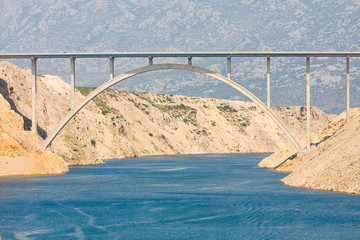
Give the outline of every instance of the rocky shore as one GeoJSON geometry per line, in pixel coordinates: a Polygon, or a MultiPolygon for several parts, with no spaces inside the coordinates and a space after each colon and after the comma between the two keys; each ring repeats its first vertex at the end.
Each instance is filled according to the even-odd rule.
{"type": "Polygon", "coordinates": [[[283,183],[290,186],[301,187],[322,190],[360,194],[360,108],[354,108],[350,110],[351,120],[347,124],[345,119],[346,115],[345,112],[338,116],[320,132],[312,134],[311,141],[313,147],[309,153],[296,155],[296,150],[292,148],[286,148],[276,152],[272,155],[260,162],[258,166],[272,168],[278,171],[287,171],[291,172],[288,176],[282,179],[283,183]]]}

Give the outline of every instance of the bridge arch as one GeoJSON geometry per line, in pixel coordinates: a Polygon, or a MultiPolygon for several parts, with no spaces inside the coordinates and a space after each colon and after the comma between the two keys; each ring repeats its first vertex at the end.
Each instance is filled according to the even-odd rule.
{"type": "Polygon", "coordinates": [[[89,102],[98,95],[115,84],[121,81],[134,76],[148,72],[162,70],[182,70],[200,73],[211,77],[221,81],[227,84],[237,90],[243,94],[251,100],[267,114],[278,126],[284,133],[290,141],[297,149],[300,153],[302,150],[299,144],[289,130],[279,118],[273,113],[271,109],[267,107],[264,103],[253,94],[245,88],[239,84],[228,78],[220,74],[207,69],[191,65],[177,64],[169,64],[159,64],[142,67],[129,71],[111,79],[97,88],[88,95],[76,106],[66,115],[51,133],[45,140],[42,145],[43,149],[45,149],[50,145],[53,140],[69,121],[73,118],[75,114],[79,111],[89,102]]]}

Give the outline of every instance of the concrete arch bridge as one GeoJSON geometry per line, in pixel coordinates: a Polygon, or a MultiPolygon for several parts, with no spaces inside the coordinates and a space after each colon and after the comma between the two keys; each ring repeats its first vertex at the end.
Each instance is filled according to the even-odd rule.
{"type": "Polygon", "coordinates": [[[42,146],[45,150],[64,127],[75,115],[79,111],[89,102],[102,92],[119,82],[137,75],[153,71],[170,70],[181,70],[199,73],[203,74],[223,82],[237,90],[251,100],[269,116],[285,134],[289,140],[296,148],[300,152],[310,150],[310,57],[346,57],[347,113],[347,121],[349,121],[350,91],[349,61],[350,57],[360,57],[360,53],[349,52],[323,53],[304,53],[286,52],[268,53],[250,52],[195,53],[187,53],[54,53],[44,54],[40,53],[24,54],[0,54],[0,59],[16,59],[27,58],[31,59],[33,80],[32,91],[32,131],[36,132],[37,127],[36,114],[36,105],[37,85],[36,62],[38,58],[69,58],[71,62],[71,110],[50,133],[43,143],[42,146]],[[306,98],[307,120],[307,144],[306,149],[302,149],[300,145],[283,122],[274,114],[270,108],[270,57],[302,57],[306,58],[306,98]],[[251,92],[231,79],[231,57],[267,57],[267,104],[264,103],[251,92]],[[110,80],[101,85],[88,95],[79,103],[75,105],[75,58],[110,58],[110,80]],[[227,76],[222,75],[207,69],[192,65],[192,57],[227,57],[227,76]],[[114,62],[115,58],[149,58],[149,65],[132,70],[114,77],[114,62]],[[180,57],[189,59],[187,64],[176,64],[170,63],[153,65],[153,57],[160,57],[164,58],[171,57],[180,57]]]}

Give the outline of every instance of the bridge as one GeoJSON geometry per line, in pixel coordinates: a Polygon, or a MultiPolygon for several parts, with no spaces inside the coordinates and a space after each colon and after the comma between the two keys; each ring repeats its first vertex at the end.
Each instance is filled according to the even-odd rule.
{"type": "Polygon", "coordinates": [[[263,110],[277,125],[282,130],[289,140],[296,148],[299,152],[310,151],[310,109],[311,105],[310,90],[310,59],[316,57],[316,58],[327,57],[341,57],[346,58],[346,121],[349,122],[350,118],[350,72],[349,70],[350,58],[356,57],[360,57],[360,52],[127,52],[123,53],[6,53],[8,54],[0,53],[0,59],[30,59],[32,68],[32,125],[31,130],[37,134],[36,102],[37,98],[37,59],[54,58],[66,58],[70,59],[71,65],[71,109],[44,141],[42,146],[45,150],[63,128],[75,115],[79,111],[90,101],[102,92],[119,82],[134,76],[148,72],[166,70],[171,69],[188,71],[200,73],[216,79],[225,83],[242,93],[263,110]],[[285,125],[271,110],[271,77],[270,64],[271,58],[278,58],[283,58],[294,57],[306,58],[306,115],[307,121],[306,125],[307,131],[306,149],[302,149],[300,145],[285,125]],[[248,57],[266,58],[267,62],[267,104],[264,103],[252,93],[242,86],[231,79],[231,58],[248,57]],[[78,58],[108,58],[110,66],[110,79],[106,82],[97,88],[76,105],[75,98],[75,60],[78,58]],[[227,58],[227,75],[225,76],[207,69],[192,65],[192,58],[200,58],[219,57],[227,58]],[[114,64],[115,58],[148,58],[148,65],[127,72],[114,77],[114,64]],[[163,64],[154,64],[154,58],[183,58],[187,59],[187,64],[175,64],[171,63],[163,64]]]}

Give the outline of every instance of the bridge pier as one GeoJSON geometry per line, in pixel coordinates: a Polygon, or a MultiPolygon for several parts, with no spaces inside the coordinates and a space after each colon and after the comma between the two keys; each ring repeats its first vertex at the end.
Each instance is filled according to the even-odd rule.
{"type": "Polygon", "coordinates": [[[310,98],[310,57],[306,57],[306,100],[307,118],[307,146],[306,144],[307,151],[310,151],[310,113],[311,109],[310,98]]]}
{"type": "Polygon", "coordinates": [[[270,89],[270,57],[267,57],[267,107],[269,108],[271,107],[270,98],[271,97],[270,92],[271,94],[270,89]]]}
{"type": "Polygon", "coordinates": [[[113,79],[114,77],[114,57],[110,57],[110,79],[113,79]]]}
{"type": "Polygon", "coordinates": [[[149,66],[152,66],[153,64],[153,57],[149,57],[148,60],[149,58],[149,66]]]}
{"type": "Polygon", "coordinates": [[[191,67],[192,63],[192,57],[188,57],[188,65],[190,65],[191,67]]]}
{"type": "Polygon", "coordinates": [[[346,107],[346,121],[349,122],[350,120],[350,72],[349,61],[350,63],[349,57],[346,57],[346,85],[347,83],[346,90],[347,88],[346,99],[347,104],[346,107]]]}
{"type": "Polygon", "coordinates": [[[227,59],[227,76],[230,80],[231,78],[231,57],[228,56],[227,59]]]}
{"type": "Polygon", "coordinates": [[[70,58],[71,62],[71,109],[74,109],[75,105],[75,60],[76,58],[74,57],[72,57],[70,58]]]}
{"type": "Polygon", "coordinates": [[[31,128],[32,132],[37,134],[37,124],[36,111],[37,89],[37,66],[36,64],[37,58],[31,58],[32,68],[32,80],[33,78],[32,87],[32,126],[31,128]]]}

